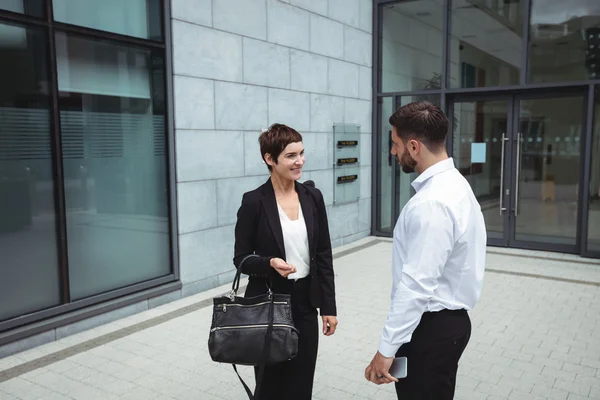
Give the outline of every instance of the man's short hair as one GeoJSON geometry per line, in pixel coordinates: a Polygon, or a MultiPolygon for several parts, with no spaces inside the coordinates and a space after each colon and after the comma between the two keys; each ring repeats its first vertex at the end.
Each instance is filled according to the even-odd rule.
{"type": "Polygon", "coordinates": [[[390,116],[389,123],[396,128],[397,135],[405,142],[414,139],[422,142],[431,152],[437,152],[443,149],[444,147],[449,125],[448,119],[439,107],[427,101],[412,102],[401,107],[390,116]]]}
{"type": "MultiPolygon", "coordinates": [[[[265,154],[270,154],[273,161],[277,164],[278,157],[287,146],[292,143],[302,142],[302,135],[294,129],[283,124],[275,123],[266,131],[259,136],[259,142],[261,155],[266,164],[265,154]]],[[[267,164],[269,171],[273,168],[267,164]]]]}

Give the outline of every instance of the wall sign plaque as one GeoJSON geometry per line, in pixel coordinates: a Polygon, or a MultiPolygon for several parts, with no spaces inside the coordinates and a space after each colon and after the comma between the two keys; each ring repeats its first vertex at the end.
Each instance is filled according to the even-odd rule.
{"type": "Polygon", "coordinates": [[[358,158],[354,157],[350,158],[342,158],[337,160],[337,165],[339,166],[347,164],[354,164],[358,163],[358,158]]]}
{"type": "Polygon", "coordinates": [[[360,125],[354,124],[339,124],[335,123],[333,127],[334,135],[333,145],[334,163],[333,167],[334,173],[334,204],[343,204],[358,201],[360,197],[360,184],[359,180],[360,172],[360,125]]]}
{"type": "Polygon", "coordinates": [[[350,183],[354,182],[358,179],[358,175],[344,175],[346,176],[341,176],[337,177],[337,183],[350,183]]]}
{"type": "Polygon", "coordinates": [[[347,147],[351,147],[358,146],[358,140],[341,140],[337,142],[337,147],[340,148],[347,147]]]}

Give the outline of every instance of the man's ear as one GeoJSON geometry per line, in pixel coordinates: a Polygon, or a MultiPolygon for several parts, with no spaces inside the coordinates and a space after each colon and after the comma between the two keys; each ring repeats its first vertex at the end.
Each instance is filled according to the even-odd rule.
{"type": "Polygon", "coordinates": [[[416,140],[415,139],[411,139],[407,144],[409,148],[409,150],[412,150],[412,152],[416,153],[420,152],[421,149],[420,148],[422,144],[416,140]]]}

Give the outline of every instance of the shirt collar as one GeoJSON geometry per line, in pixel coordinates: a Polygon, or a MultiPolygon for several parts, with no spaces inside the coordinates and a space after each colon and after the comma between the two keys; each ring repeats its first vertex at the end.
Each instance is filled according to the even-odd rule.
{"type": "Polygon", "coordinates": [[[415,179],[412,183],[413,188],[417,191],[421,189],[427,180],[438,174],[445,172],[449,170],[454,169],[454,165],[453,158],[451,157],[433,165],[428,168],[415,179]]]}

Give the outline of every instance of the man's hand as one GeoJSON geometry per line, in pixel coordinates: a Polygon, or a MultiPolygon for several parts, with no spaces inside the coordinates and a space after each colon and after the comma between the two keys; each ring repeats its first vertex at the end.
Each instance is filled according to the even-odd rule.
{"type": "Polygon", "coordinates": [[[290,264],[289,264],[282,259],[280,258],[274,258],[270,260],[270,266],[276,270],[282,277],[286,278],[291,274],[296,272],[296,267],[290,264]]]}
{"type": "Polygon", "coordinates": [[[338,323],[337,317],[333,316],[322,316],[323,326],[323,334],[326,336],[330,336],[334,334],[336,330],[338,323]]]}
{"type": "Polygon", "coordinates": [[[384,357],[381,353],[377,352],[370,364],[365,371],[365,378],[370,381],[378,385],[383,384],[388,384],[394,382],[398,382],[398,379],[394,377],[389,374],[389,370],[392,364],[394,357],[390,358],[384,357]]]}

